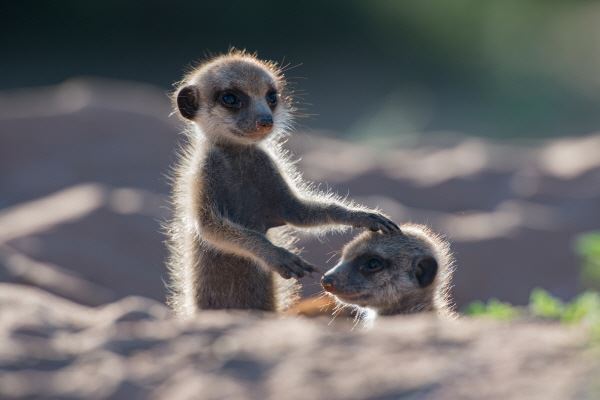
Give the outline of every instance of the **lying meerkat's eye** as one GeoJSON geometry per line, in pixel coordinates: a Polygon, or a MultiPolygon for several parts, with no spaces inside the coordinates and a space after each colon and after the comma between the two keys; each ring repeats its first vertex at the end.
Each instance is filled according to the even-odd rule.
{"type": "Polygon", "coordinates": [[[371,258],[362,266],[361,270],[364,272],[369,273],[373,273],[381,271],[384,267],[384,265],[383,261],[377,258],[371,258]]]}
{"type": "Polygon", "coordinates": [[[269,91],[266,96],[266,100],[269,106],[273,107],[277,105],[278,101],[278,96],[277,92],[273,91],[269,91]]]}
{"type": "Polygon", "coordinates": [[[228,108],[240,108],[241,106],[241,102],[239,98],[234,94],[230,92],[223,92],[225,93],[221,94],[219,99],[222,105],[228,108]]]}

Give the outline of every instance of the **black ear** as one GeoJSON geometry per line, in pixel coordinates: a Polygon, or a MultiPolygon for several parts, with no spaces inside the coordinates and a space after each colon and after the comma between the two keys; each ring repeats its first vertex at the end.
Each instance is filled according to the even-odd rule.
{"type": "Polygon", "coordinates": [[[177,105],[180,112],[183,117],[190,120],[194,118],[198,110],[199,106],[199,102],[197,92],[195,86],[186,86],[179,91],[177,95],[177,105]]]}
{"type": "Polygon", "coordinates": [[[438,270],[438,264],[434,257],[429,256],[425,256],[417,259],[414,265],[414,273],[420,287],[423,288],[429,286],[434,280],[438,270]]]}

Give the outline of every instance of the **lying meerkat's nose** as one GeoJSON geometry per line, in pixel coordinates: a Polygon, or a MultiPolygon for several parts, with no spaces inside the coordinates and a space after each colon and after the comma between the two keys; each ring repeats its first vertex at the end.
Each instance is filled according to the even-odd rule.
{"type": "Polygon", "coordinates": [[[272,116],[268,115],[270,116],[262,116],[257,119],[256,124],[256,128],[259,129],[269,128],[273,126],[273,120],[272,116]]]}
{"type": "Polygon", "coordinates": [[[329,292],[331,292],[335,290],[335,280],[333,276],[329,275],[324,275],[321,280],[321,284],[324,289],[329,292]]]}

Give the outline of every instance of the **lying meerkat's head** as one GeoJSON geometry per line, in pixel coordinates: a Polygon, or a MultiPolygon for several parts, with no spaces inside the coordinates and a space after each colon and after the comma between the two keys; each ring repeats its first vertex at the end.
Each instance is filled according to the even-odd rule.
{"type": "Polygon", "coordinates": [[[289,127],[291,116],[291,101],[284,93],[285,81],[281,72],[274,63],[259,60],[253,55],[240,51],[232,51],[226,55],[219,56],[200,65],[185,78],[176,90],[174,99],[181,116],[199,125],[206,136],[219,141],[231,141],[248,144],[258,142],[274,132],[283,132],[289,127]]]}
{"type": "Polygon", "coordinates": [[[341,261],[323,276],[322,285],[325,290],[333,295],[341,302],[375,309],[381,314],[395,314],[437,310],[447,307],[447,287],[452,268],[452,263],[448,243],[433,233],[425,226],[406,224],[401,226],[401,233],[383,234],[379,232],[363,232],[344,247],[341,261]]]}

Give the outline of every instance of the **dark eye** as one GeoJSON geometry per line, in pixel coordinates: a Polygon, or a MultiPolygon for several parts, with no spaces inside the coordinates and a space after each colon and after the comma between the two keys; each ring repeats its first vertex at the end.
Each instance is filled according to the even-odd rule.
{"type": "Polygon", "coordinates": [[[278,96],[277,92],[273,91],[267,93],[266,98],[267,104],[272,107],[276,106],[278,102],[278,96]]]}
{"type": "Polygon", "coordinates": [[[364,264],[362,270],[367,273],[374,273],[380,271],[384,268],[384,265],[383,261],[377,258],[371,258],[364,264]]]}
{"type": "Polygon", "coordinates": [[[239,98],[235,94],[228,92],[224,92],[226,93],[221,94],[220,99],[221,104],[226,107],[231,108],[239,108],[241,107],[241,103],[239,98]]]}

